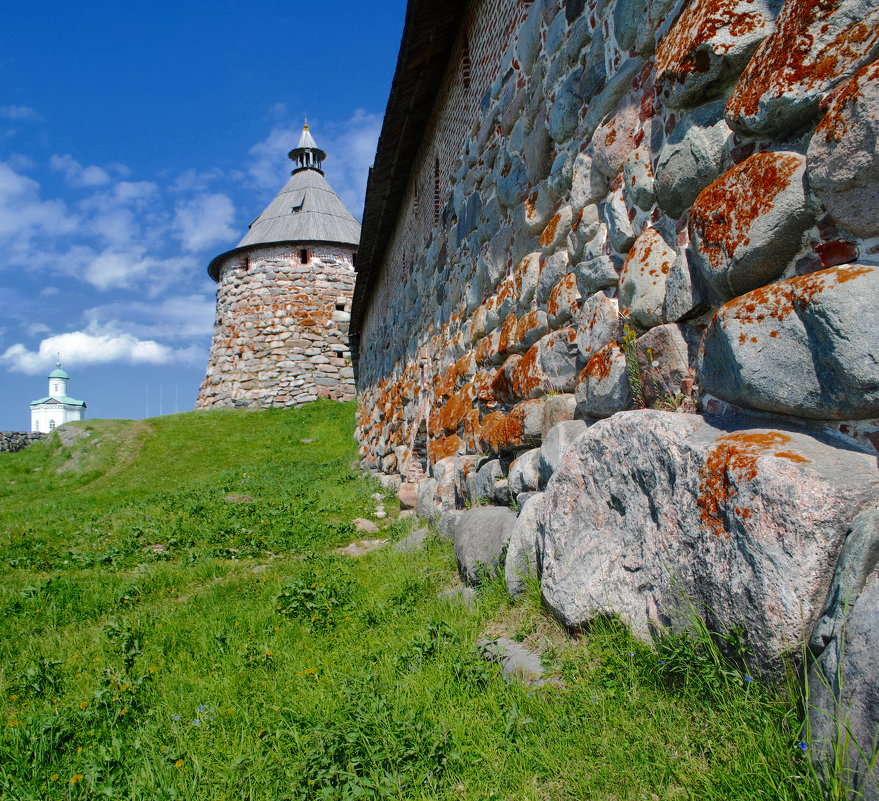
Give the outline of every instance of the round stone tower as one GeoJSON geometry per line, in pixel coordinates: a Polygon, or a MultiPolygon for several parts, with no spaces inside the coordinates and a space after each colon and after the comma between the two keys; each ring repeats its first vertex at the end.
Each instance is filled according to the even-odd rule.
{"type": "Polygon", "coordinates": [[[197,408],[294,406],[323,397],[346,400],[354,397],[354,376],[348,342],[348,326],[354,281],[354,262],[360,234],[360,224],[328,184],[321,166],[327,154],[319,148],[305,124],[299,143],[288,155],[295,165],[288,182],[261,214],[235,249],[213,258],[207,271],[218,284],[215,326],[206,375],[199,392],[197,408]]]}

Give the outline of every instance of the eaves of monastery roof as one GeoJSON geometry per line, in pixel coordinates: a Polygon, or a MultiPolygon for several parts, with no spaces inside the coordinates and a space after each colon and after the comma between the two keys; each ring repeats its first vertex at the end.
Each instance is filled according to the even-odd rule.
{"type": "Polygon", "coordinates": [[[411,171],[432,115],[451,54],[468,4],[467,0],[409,0],[399,54],[375,159],[368,181],[349,332],[358,335],[366,306],[382,265],[387,245],[391,240],[411,171]]]}
{"type": "Polygon", "coordinates": [[[251,225],[248,232],[234,250],[222,254],[213,259],[208,268],[208,273],[217,281],[221,261],[230,254],[264,244],[324,242],[357,246],[360,239],[360,224],[336,194],[322,174],[316,169],[299,169],[294,172],[286,184],[263,212],[251,225]]]}
{"type": "Polygon", "coordinates": [[[29,406],[34,406],[46,404],[60,404],[87,407],[86,406],[85,402],[66,396],[53,397],[45,397],[31,402],[29,406]]]}

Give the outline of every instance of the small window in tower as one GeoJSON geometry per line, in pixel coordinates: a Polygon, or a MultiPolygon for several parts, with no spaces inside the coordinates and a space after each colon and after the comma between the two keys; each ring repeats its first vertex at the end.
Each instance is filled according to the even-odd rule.
{"type": "Polygon", "coordinates": [[[299,255],[301,264],[307,264],[309,261],[309,255],[307,249],[301,249],[299,255]]]}
{"type": "Polygon", "coordinates": [[[55,429],[55,423],[54,419],[52,420],[50,420],[49,427],[50,431],[55,429]]]}
{"type": "Polygon", "coordinates": [[[345,311],[345,303],[343,302],[337,302],[335,305],[336,310],[339,311],[345,311]]]}
{"type": "Polygon", "coordinates": [[[351,261],[352,265],[356,270],[357,260],[357,254],[356,252],[352,254],[352,259],[351,261]]]}

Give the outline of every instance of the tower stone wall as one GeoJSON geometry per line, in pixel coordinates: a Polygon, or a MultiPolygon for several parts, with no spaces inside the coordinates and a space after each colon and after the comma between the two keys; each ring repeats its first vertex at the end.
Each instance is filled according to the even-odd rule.
{"type": "Polygon", "coordinates": [[[354,375],[348,343],[348,324],[354,280],[353,262],[354,248],[323,243],[303,244],[295,250],[286,245],[264,246],[253,252],[229,254],[220,266],[215,327],[207,371],[199,393],[197,408],[293,406],[324,397],[344,401],[354,398],[354,375]],[[305,262],[301,259],[303,249],[309,255],[305,262]]]}

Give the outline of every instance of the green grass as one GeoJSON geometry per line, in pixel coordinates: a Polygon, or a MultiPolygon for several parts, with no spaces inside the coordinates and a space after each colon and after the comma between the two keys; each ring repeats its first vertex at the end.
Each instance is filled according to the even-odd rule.
{"type": "MultiPolygon", "coordinates": [[[[353,471],[353,406],[318,403],[293,411],[187,413],[140,422],[96,421],[76,425],[90,434],[64,447],[56,437],[0,459],[0,795],[3,799],[654,799],[801,799],[819,797],[797,744],[800,727],[793,693],[747,679],[700,636],[668,638],[657,650],[637,641],[611,620],[573,641],[541,612],[536,591],[514,604],[498,581],[487,586],[473,609],[436,597],[456,580],[451,545],[434,539],[422,552],[402,554],[387,546],[354,560],[332,552],[355,537],[350,520],[370,513],[375,485],[353,471]],[[476,655],[475,642],[485,634],[511,636],[539,647],[563,687],[530,688],[507,679],[476,655]]],[[[392,539],[406,533],[405,521],[384,528],[392,539]]]]}

